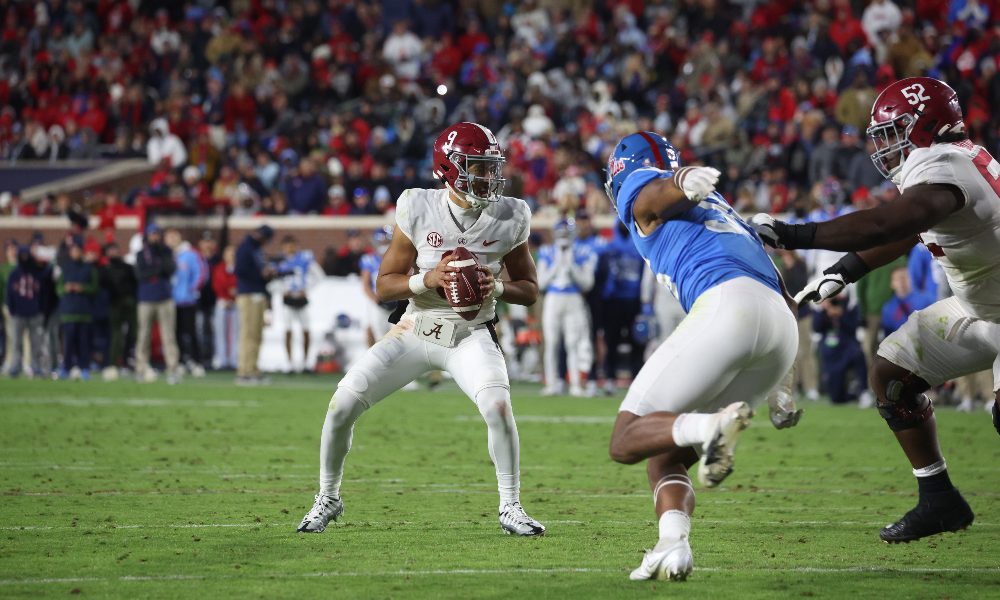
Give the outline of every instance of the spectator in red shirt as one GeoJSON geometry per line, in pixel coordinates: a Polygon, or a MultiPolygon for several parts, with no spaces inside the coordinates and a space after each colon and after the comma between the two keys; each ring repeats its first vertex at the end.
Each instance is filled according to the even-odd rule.
{"type": "Polygon", "coordinates": [[[239,321],[236,302],[235,246],[229,245],[223,250],[223,260],[216,264],[212,271],[211,280],[212,288],[217,298],[213,320],[214,342],[214,349],[213,368],[231,370],[236,368],[237,364],[238,333],[239,321]]]}
{"type": "Polygon", "coordinates": [[[345,216],[351,214],[351,205],[347,202],[345,190],[342,185],[336,184],[329,187],[327,195],[328,195],[327,204],[321,214],[328,216],[345,216]]]}
{"type": "Polygon", "coordinates": [[[234,83],[230,89],[230,94],[224,104],[224,120],[227,131],[233,132],[238,128],[247,133],[255,131],[257,107],[254,98],[247,93],[243,83],[234,83]]]}

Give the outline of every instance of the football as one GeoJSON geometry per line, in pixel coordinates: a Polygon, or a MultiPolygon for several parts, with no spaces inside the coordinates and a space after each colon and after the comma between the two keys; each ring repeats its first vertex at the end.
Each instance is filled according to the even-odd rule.
{"type": "Polygon", "coordinates": [[[463,246],[459,246],[452,251],[446,252],[445,256],[450,256],[449,266],[457,267],[461,270],[457,275],[457,280],[437,290],[440,295],[446,299],[451,306],[464,320],[471,321],[477,317],[483,302],[479,281],[478,261],[473,253],[463,246]]]}

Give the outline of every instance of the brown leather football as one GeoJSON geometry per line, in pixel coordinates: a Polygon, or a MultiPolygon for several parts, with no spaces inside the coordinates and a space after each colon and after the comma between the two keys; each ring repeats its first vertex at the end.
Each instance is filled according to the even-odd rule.
{"type": "Polygon", "coordinates": [[[457,267],[461,270],[457,273],[457,280],[441,288],[437,288],[438,293],[445,298],[452,307],[464,320],[471,321],[477,318],[483,302],[479,280],[478,261],[473,253],[463,246],[458,246],[455,250],[446,252],[444,256],[450,256],[449,266],[457,267]]]}

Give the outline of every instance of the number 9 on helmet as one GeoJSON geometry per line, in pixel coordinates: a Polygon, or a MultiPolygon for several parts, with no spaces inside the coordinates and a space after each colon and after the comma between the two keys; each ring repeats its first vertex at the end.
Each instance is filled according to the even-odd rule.
{"type": "Polygon", "coordinates": [[[497,201],[504,187],[503,167],[506,161],[497,139],[489,129],[476,123],[461,122],[444,129],[433,144],[433,175],[450,190],[466,200],[474,208],[481,210],[491,202],[497,201]]]}

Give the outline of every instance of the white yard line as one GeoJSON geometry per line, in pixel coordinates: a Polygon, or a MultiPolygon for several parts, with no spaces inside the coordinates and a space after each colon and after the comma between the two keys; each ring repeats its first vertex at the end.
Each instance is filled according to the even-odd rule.
{"type": "MultiPolygon", "coordinates": [[[[551,567],[541,568],[473,569],[475,568],[377,571],[339,571],[293,574],[287,573],[262,573],[244,572],[237,575],[215,574],[207,575],[189,574],[127,575],[115,577],[85,577],[0,579],[0,585],[36,585],[105,582],[214,581],[256,579],[283,579],[287,580],[317,578],[369,578],[392,577],[543,574],[606,574],[615,573],[623,575],[628,571],[624,568],[551,567]]],[[[1000,567],[876,567],[870,566],[816,567],[804,566],[800,567],[762,567],[756,568],[734,567],[696,567],[694,572],[733,573],[811,573],[834,574],[846,573],[863,574],[907,573],[924,574],[947,573],[1000,573],[1000,567]]]]}
{"type": "Polygon", "coordinates": [[[211,408],[258,408],[265,405],[261,402],[252,400],[214,399],[201,401],[173,398],[133,398],[89,397],[82,398],[69,396],[55,397],[7,397],[0,399],[0,405],[54,405],[74,407],[117,406],[140,407],[188,407],[211,408]]]}
{"type": "MultiPolygon", "coordinates": [[[[106,523],[44,526],[32,525],[22,525],[0,526],[0,531],[15,531],[38,532],[42,531],[99,530],[106,531],[148,529],[201,529],[224,528],[287,528],[290,532],[296,525],[290,521],[284,522],[219,523],[135,524],[118,524],[106,523]]],[[[795,526],[848,526],[881,527],[885,525],[885,521],[829,520],[759,520],[737,519],[706,519],[695,516],[693,520],[693,525],[706,524],[714,524],[731,526],[738,525],[795,526]]],[[[389,527],[414,526],[423,527],[434,523],[438,526],[487,526],[495,524],[495,520],[469,519],[445,522],[395,520],[361,520],[354,522],[347,521],[342,525],[389,527]]],[[[555,520],[545,519],[547,525],[589,526],[626,526],[647,527],[653,524],[653,520],[597,520],[590,522],[579,520],[555,520]]],[[[973,529],[986,528],[991,529],[1000,527],[998,523],[985,523],[976,521],[972,526],[973,529]]]]}
{"type": "MultiPolygon", "coordinates": [[[[65,497],[88,496],[180,496],[234,494],[296,494],[300,489],[257,489],[249,488],[213,489],[199,487],[179,490],[112,490],[66,491],[0,491],[0,497],[65,497]]],[[[490,483],[421,484],[400,482],[388,482],[378,483],[379,480],[368,480],[377,486],[365,490],[392,492],[401,487],[413,493],[466,495],[473,494],[495,494],[494,484],[490,483]]],[[[898,490],[824,489],[789,489],[745,488],[738,490],[722,490],[723,493],[740,494],[800,495],[805,494],[811,496],[831,494],[857,496],[867,494],[869,499],[876,499],[880,496],[895,497],[916,497],[915,492],[898,490]]],[[[649,491],[596,492],[589,490],[552,488],[547,494],[579,498],[616,498],[649,497],[649,491]]],[[[731,504],[735,505],[750,504],[746,498],[730,498],[715,497],[718,491],[711,494],[704,494],[697,501],[712,504],[731,504]]],[[[765,501],[776,510],[797,506],[805,506],[815,510],[838,510],[833,508],[791,503],[781,498],[760,499],[761,503],[765,501]]],[[[977,491],[974,496],[994,498],[1000,496],[1000,492],[977,491]]],[[[283,476],[277,478],[300,479],[312,479],[312,477],[283,476]]],[[[364,483],[361,479],[353,483],[364,483]]]]}

